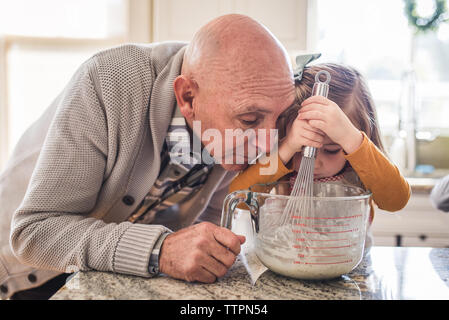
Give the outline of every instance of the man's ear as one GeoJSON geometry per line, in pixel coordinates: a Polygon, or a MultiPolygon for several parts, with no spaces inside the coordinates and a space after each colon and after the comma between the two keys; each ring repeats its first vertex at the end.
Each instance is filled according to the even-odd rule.
{"type": "Polygon", "coordinates": [[[193,100],[197,91],[197,85],[195,81],[184,75],[180,75],[175,79],[174,84],[174,92],[181,112],[186,119],[190,120],[194,120],[194,115],[193,100]]]}

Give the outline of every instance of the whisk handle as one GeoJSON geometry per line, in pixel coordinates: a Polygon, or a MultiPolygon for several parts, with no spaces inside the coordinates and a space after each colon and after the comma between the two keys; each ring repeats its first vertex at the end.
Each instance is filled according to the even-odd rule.
{"type": "Polygon", "coordinates": [[[303,157],[314,158],[316,157],[316,149],[315,147],[305,146],[303,150],[303,157]]]}
{"type": "Polygon", "coordinates": [[[328,97],[329,87],[329,83],[331,79],[331,76],[329,72],[325,70],[321,70],[316,74],[315,79],[315,83],[312,90],[312,96],[322,96],[327,98],[328,97]],[[320,76],[323,75],[327,78],[326,79],[325,81],[321,81],[320,76]]]}
{"type": "MultiPolygon", "coordinates": [[[[331,79],[331,76],[329,72],[325,70],[321,70],[316,74],[315,79],[315,83],[312,90],[312,96],[322,96],[327,98],[329,90],[329,83],[331,79]],[[325,77],[325,81],[321,81],[320,76],[322,75],[326,76],[325,77]]],[[[316,158],[316,149],[315,147],[305,146],[303,149],[303,157],[314,158],[316,158]]]]}

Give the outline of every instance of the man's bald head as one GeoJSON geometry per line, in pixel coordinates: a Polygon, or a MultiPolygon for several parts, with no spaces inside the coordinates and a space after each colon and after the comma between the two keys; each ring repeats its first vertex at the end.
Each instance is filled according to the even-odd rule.
{"type": "MultiPolygon", "coordinates": [[[[214,19],[199,30],[186,48],[181,73],[174,82],[174,89],[179,107],[189,126],[193,129],[193,120],[201,123],[201,132],[195,132],[205,146],[211,145],[205,132],[211,129],[225,137],[225,131],[238,129],[246,132],[250,129],[258,132],[263,131],[269,133],[271,129],[275,129],[278,116],[294,102],[295,92],[291,64],[286,51],[277,39],[260,23],[244,15],[231,14],[214,19]]],[[[208,149],[211,155],[227,170],[241,170],[246,165],[224,165],[223,157],[230,155],[246,162],[251,161],[247,153],[237,151],[238,145],[233,148],[225,147],[224,140],[214,140],[215,145],[208,149]],[[220,152],[216,152],[217,148],[221,148],[220,152]]],[[[268,137],[267,143],[271,146],[262,146],[253,140],[245,139],[244,147],[248,147],[252,142],[255,147],[269,152],[272,144],[268,137]]]]}
{"type": "Polygon", "coordinates": [[[230,14],[216,18],[205,25],[196,33],[186,49],[181,73],[191,77],[199,82],[203,80],[222,82],[223,77],[232,77],[232,84],[241,81],[253,80],[252,77],[260,77],[262,73],[274,72],[279,77],[280,73],[291,74],[290,60],[283,46],[266,27],[248,16],[237,14],[230,14]]]}

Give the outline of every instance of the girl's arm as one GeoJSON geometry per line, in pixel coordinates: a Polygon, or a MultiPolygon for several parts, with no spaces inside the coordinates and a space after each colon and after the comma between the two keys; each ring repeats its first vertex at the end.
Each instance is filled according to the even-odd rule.
{"type": "MultiPolygon", "coordinates": [[[[229,187],[229,192],[240,190],[244,190],[255,184],[261,184],[274,182],[278,180],[284,176],[292,171],[285,166],[277,153],[273,153],[273,154],[262,159],[258,159],[256,163],[250,166],[245,170],[241,172],[234,178],[229,187]]],[[[263,191],[256,188],[254,191],[263,191]]]]}
{"type": "Polygon", "coordinates": [[[326,98],[318,96],[312,96],[304,101],[298,115],[299,119],[307,120],[311,126],[324,132],[333,141],[341,146],[346,153],[345,157],[350,163],[367,189],[372,192],[374,201],[379,208],[389,211],[396,211],[402,209],[407,203],[410,197],[410,186],[394,164],[392,164],[365,134],[356,128],[338,105],[326,98]]]}
{"type": "Polygon", "coordinates": [[[374,201],[379,208],[388,211],[397,211],[405,207],[411,195],[411,190],[409,185],[396,166],[387,159],[384,155],[366,135],[363,131],[363,140],[360,146],[353,152],[345,156],[359,177],[366,188],[372,192],[374,201]]]}

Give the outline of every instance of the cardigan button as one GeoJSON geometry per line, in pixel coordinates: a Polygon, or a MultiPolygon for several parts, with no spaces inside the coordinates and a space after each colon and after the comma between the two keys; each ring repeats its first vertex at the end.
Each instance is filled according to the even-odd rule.
{"type": "Polygon", "coordinates": [[[32,283],[35,283],[37,281],[37,277],[33,274],[29,274],[28,276],[28,280],[32,283]]]}
{"type": "Polygon", "coordinates": [[[124,196],[122,200],[124,204],[128,206],[132,206],[133,205],[135,201],[133,197],[128,195],[124,196]]]}

